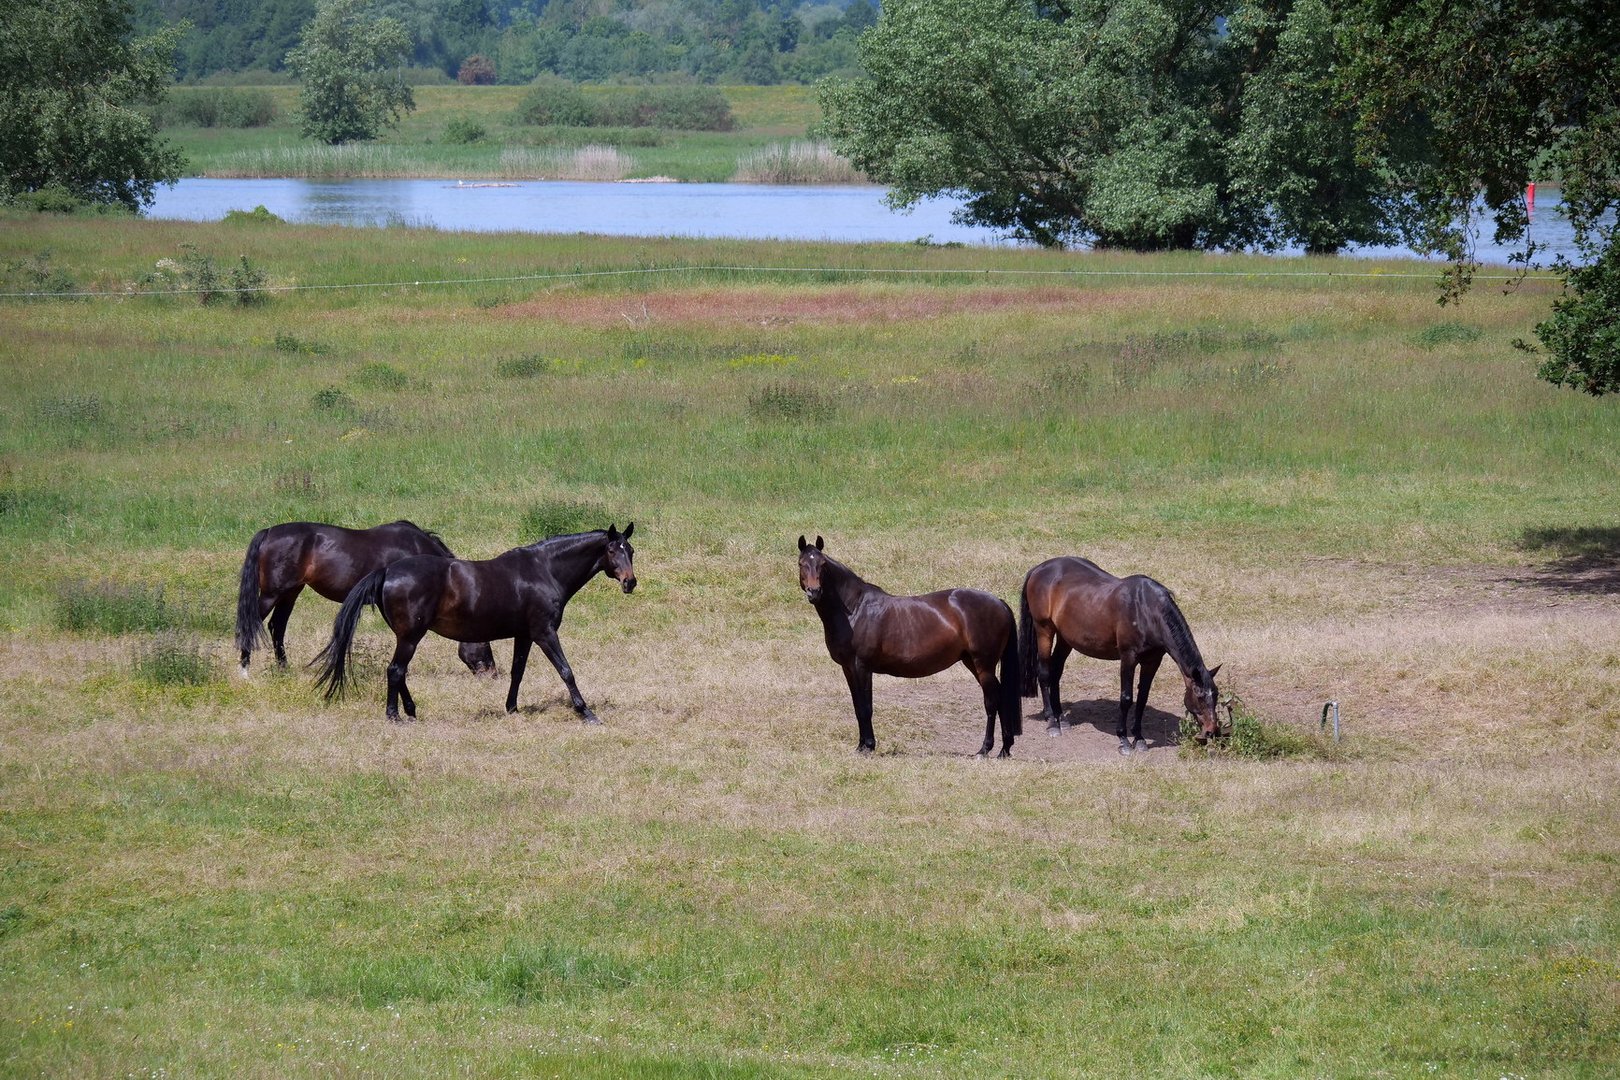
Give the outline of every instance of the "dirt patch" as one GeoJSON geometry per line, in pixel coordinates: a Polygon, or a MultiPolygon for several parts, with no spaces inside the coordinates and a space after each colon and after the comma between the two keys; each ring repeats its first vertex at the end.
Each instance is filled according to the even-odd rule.
{"type": "Polygon", "coordinates": [[[783,325],[802,322],[831,323],[918,321],[956,315],[1001,312],[1083,312],[1122,304],[1126,294],[1075,288],[944,288],[929,290],[839,286],[824,288],[758,288],[667,290],[637,295],[589,295],[562,291],[494,309],[496,317],[544,320],[591,327],[716,323],[783,325]]]}

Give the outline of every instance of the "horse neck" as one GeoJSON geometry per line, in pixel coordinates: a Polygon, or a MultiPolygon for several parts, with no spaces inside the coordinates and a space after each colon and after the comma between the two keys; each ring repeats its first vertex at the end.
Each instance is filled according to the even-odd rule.
{"type": "Polygon", "coordinates": [[[822,574],[822,598],[818,603],[818,610],[824,605],[832,605],[846,614],[853,612],[864,595],[877,587],[865,581],[851,569],[829,557],[826,561],[822,574]]]}
{"type": "Polygon", "coordinates": [[[1183,674],[1202,682],[1206,669],[1196,642],[1177,604],[1167,589],[1159,586],[1160,602],[1157,606],[1166,650],[1183,674]]]}
{"type": "Polygon", "coordinates": [[[586,584],[602,568],[602,558],[607,546],[607,535],[604,530],[549,538],[529,546],[531,550],[547,562],[551,575],[565,591],[565,596],[571,596],[586,584]]]}

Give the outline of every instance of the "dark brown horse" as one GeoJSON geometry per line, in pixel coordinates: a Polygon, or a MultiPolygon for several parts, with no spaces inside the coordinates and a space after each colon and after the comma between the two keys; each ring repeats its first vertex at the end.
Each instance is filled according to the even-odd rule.
{"type": "Polygon", "coordinates": [[[824,540],[818,535],[813,546],[799,536],[799,584],[822,620],[828,653],[843,669],[850,689],[859,730],[858,751],[869,754],[876,748],[872,724],[872,678],[875,673],[915,679],[939,673],[961,662],[981,685],[987,722],[979,757],[987,756],[992,748],[997,717],[1001,720],[1002,744],[999,757],[1009,757],[1016,736],[1021,735],[1021,701],[1016,683],[1017,633],[1012,611],[1003,600],[980,590],[958,588],[916,596],[892,596],[824,553],[824,540]]]}
{"type": "Polygon", "coordinates": [[[361,579],[348,594],[334,624],[333,637],[314,662],[323,664],[318,680],[329,701],[343,694],[349,681],[347,663],[358,619],[365,606],[376,605],[396,637],[396,648],[387,671],[386,719],[398,721],[401,701],[408,717],[416,718],[415,704],[406,684],[407,668],[421,639],[430,631],[462,642],[515,639],[507,711],[514,712],[531,645],[536,643],[557,670],[569,692],[574,711],[587,723],[600,723],[579,692],[557,634],[566,602],[598,572],[618,581],[626,595],[637,586],[629,538],[635,526],[632,522],[621,535],[616,528],[552,537],[481,562],[434,555],[421,555],[395,562],[361,579]]]}
{"type": "Polygon", "coordinates": [[[1195,740],[1204,744],[1217,731],[1215,669],[1206,668],[1190,630],[1170,591],[1156,580],[1140,575],[1119,579],[1082,557],[1058,557],[1037,565],[1026,575],[1021,594],[1019,626],[1022,694],[1028,697],[1041,693],[1049,734],[1060,735],[1063,710],[1058,687],[1070,650],[1120,663],[1119,750],[1124,755],[1143,748],[1142,722],[1149,691],[1162,658],[1168,654],[1181,670],[1185,686],[1184,705],[1202,727],[1195,740]],[[1140,667],[1140,679],[1134,702],[1133,742],[1127,741],[1127,718],[1131,710],[1133,673],[1140,667]]]}
{"type": "MultiPolygon", "coordinates": [[[[341,602],[361,578],[393,562],[416,555],[454,556],[437,534],[422,529],[410,521],[403,520],[363,530],[309,522],[284,523],[258,531],[250,541],[240,574],[236,635],[242,671],[246,674],[252,652],[265,636],[264,620],[269,616],[269,634],[279,666],[287,667],[284,634],[299,593],[307,586],[326,599],[341,602]]],[[[461,659],[474,673],[498,675],[488,642],[465,642],[459,648],[461,659]]]]}

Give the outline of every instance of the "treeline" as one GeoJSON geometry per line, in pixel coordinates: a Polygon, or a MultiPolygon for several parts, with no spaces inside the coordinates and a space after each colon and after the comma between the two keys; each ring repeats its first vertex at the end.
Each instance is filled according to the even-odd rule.
{"type": "MultiPolygon", "coordinates": [[[[378,0],[377,13],[398,19],[412,36],[412,63],[428,72],[469,81],[521,84],[547,72],[578,81],[686,79],[759,85],[813,81],[825,75],[858,69],[856,38],[878,18],[873,0],[511,0],[378,0]]],[[[315,0],[136,0],[136,27],[144,34],[185,20],[192,26],[177,50],[177,73],[183,81],[246,71],[283,72],[286,58],[315,9],[315,0]]]]}

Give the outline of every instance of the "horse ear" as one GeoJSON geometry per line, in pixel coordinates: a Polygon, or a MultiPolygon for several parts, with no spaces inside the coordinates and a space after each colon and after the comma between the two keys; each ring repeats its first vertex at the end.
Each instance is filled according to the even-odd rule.
{"type": "Polygon", "coordinates": [[[798,539],[798,548],[802,553],[809,545],[807,544],[805,536],[801,534],[798,539]]]}
{"type": "Polygon", "coordinates": [[[1215,668],[1209,670],[1209,674],[1212,682],[1220,670],[1222,665],[1218,664],[1215,668]]]}
{"type": "Polygon", "coordinates": [[[609,539],[613,539],[617,537],[616,523],[611,523],[607,531],[607,535],[609,539]]]}
{"type": "Polygon", "coordinates": [[[819,551],[824,549],[824,542],[822,537],[818,535],[815,542],[815,548],[819,551]]]}
{"type": "Polygon", "coordinates": [[[635,526],[633,520],[627,524],[627,527],[622,534],[622,538],[628,540],[632,534],[635,526]]]}

